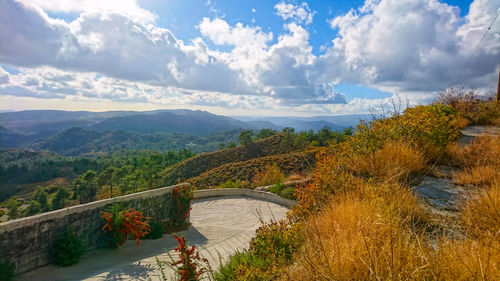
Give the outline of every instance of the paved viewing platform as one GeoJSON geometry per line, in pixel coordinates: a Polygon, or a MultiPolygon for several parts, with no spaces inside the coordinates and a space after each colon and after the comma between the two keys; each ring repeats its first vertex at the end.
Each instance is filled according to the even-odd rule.
{"type": "MultiPolygon", "coordinates": [[[[193,200],[190,220],[191,224],[187,230],[177,233],[179,235],[184,235],[189,245],[195,245],[203,257],[207,258],[214,269],[218,268],[220,262],[219,255],[223,262],[232,254],[239,250],[246,249],[256,230],[261,224],[261,219],[266,222],[285,218],[288,209],[281,205],[243,196],[230,196],[228,197],[212,197],[193,200]]],[[[167,234],[156,240],[141,240],[140,246],[136,247],[135,241],[131,241],[117,249],[99,249],[87,252],[82,257],[79,263],[68,267],[61,267],[53,265],[48,265],[26,273],[20,276],[18,280],[124,280],[160,280],[160,274],[157,267],[155,257],[163,261],[170,260],[165,250],[169,251],[173,257],[177,257],[173,249],[177,244],[172,235],[167,234]]],[[[166,267],[165,272],[169,280],[174,276],[172,270],[166,267]]]]}

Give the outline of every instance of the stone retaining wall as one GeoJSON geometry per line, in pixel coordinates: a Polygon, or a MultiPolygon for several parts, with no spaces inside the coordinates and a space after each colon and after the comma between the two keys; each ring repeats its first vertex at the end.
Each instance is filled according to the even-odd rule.
{"type": "Polygon", "coordinates": [[[171,202],[171,191],[182,184],[132,194],[98,201],[18,219],[5,222],[0,224],[0,260],[6,260],[15,264],[17,273],[22,273],[50,263],[49,251],[54,240],[70,226],[77,235],[81,238],[86,250],[93,249],[106,246],[106,239],[101,229],[104,223],[100,212],[116,202],[121,203],[124,208],[134,208],[142,212],[146,216],[154,218],[168,218],[171,202]]]}

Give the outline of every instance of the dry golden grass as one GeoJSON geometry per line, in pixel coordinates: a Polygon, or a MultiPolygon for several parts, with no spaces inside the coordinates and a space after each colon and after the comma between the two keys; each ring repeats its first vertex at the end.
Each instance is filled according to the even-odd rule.
{"type": "MultiPolygon", "coordinates": [[[[500,185],[497,183],[492,185],[488,188],[479,192],[478,196],[472,196],[469,200],[464,203],[461,213],[461,217],[469,235],[473,235],[475,237],[493,237],[500,240],[500,185]]],[[[500,264],[500,259],[498,261],[500,264]]]]}
{"type": "Polygon", "coordinates": [[[472,239],[454,241],[446,238],[438,242],[438,250],[433,250],[428,253],[430,263],[429,267],[431,275],[428,280],[500,280],[500,244],[498,240],[488,240],[482,239],[478,240],[472,239]]]}
{"type": "Polygon", "coordinates": [[[410,145],[402,142],[390,142],[385,144],[383,148],[368,155],[357,155],[351,158],[347,165],[348,169],[358,175],[372,177],[378,181],[406,181],[410,175],[412,173],[421,171],[425,166],[425,162],[424,153],[410,145]]]}
{"type": "Polygon", "coordinates": [[[296,262],[283,277],[284,280],[384,280],[393,279],[398,280],[421,279],[427,275],[426,247],[419,235],[415,235],[407,226],[408,217],[415,216],[414,212],[420,209],[415,197],[406,189],[399,188],[393,189],[391,193],[384,191],[382,196],[374,187],[367,187],[363,190],[355,191],[348,194],[336,195],[330,204],[318,215],[313,215],[304,228],[305,243],[300,252],[296,257],[296,262]],[[401,210],[398,206],[404,206],[401,210]]]}
{"type": "Polygon", "coordinates": [[[452,178],[454,183],[464,185],[469,184],[479,186],[489,186],[500,179],[500,137],[488,136],[483,136],[478,138],[470,144],[464,147],[461,147],[457,144],[452,144],[447,147],[447,154],[451,163],[464,169],[463,170],[454,174],[452,178]]]}
{"type": "Polygon", "coordinates": [[[464,147],[460,147],[457,143],[452,144],[447,147],[447,156],[450,158],[451,164],[457,165],[464,168],[473,167],[486,166],[491,165],[496,166],[500,166],[500,137],[491,136],[487,135],[476,138],[473,142],[464,147]]]}
{"type": "Polygon", "coordinates": [[[500,180],[500,172],[499,168],[491,165],[486,166],[481,166],[477,167],[467,168],[457,173],[453,174],[452,179],[455,184],[464,185],[468,185],[485,186],[490,185],[499,180],[500,180]]]}
{"type": "Polygon", "coordinates": [[[407,189],[392,185],[373,186],[368,184],[348,193],[336,194],[322,212],[312,215],[303,228],[305,241],[299,253],[295,255],[295,262],[285,272],[281,280],[500,280],[500,194],[497,186],[491,188],[466,202],[461,213],[467,233],[465,239],[442,237],[432,242],[425,232],[416,230],[411,221],[427,215],[412,192],[407,189]]]}

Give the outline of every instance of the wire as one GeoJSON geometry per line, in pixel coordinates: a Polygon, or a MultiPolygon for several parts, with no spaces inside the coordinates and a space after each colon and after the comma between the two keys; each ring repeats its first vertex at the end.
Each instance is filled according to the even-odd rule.
{"type": "Polygon", "coordinates": [[[450,86],[453,86],[457,84],[458,80],[459,80],[470,63],[473,57],[476,53],[487,34],[490,30],[497,18],[500,13],[500,10],[498,10],[496,15],[486,31],[479,42],[471,55],[458,76],[450,86]]]}

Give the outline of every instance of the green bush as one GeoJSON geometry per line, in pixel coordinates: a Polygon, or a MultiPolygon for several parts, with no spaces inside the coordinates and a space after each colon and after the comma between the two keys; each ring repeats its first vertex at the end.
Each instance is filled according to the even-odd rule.
{"type": "Polygon", "coordinates": [[[9,281],[13,279],[15,269],[15,265],[12,263],[6,261],[4,262],[0,262],[0,280],[5,281],[9,281]]]}
{"type": "Polygon", "coordinates": [[[269,189],[270,192],[275,194],[279,195],[282,190],[286,187],[282,182],[277,182],[279,183],[272,184],[269,189]]]}
{"type": "MultiPolygon", "coordinates": [[[[244,277],[240,275],[242,271],[248,271],[244,269],[255,269],[264,270],[268,267],[269,263],[264,258],[256,256],[251,253],[247,251],[242,252],[237,252],[229,257],[229,259],[227,263],[221,266],[217,272],[215,272],[214,277],[215,281],[222,281],[241,280],[241,279],[249,276],[245,275],[244,277]]],[[[252,271],[255,272],[255,270],[252,271]]]]}
{"type": "Polygon", "coordinates": [[[299,224],[290,224],[285,221],[281,221],[277,222],[274,222],[264,225],[257,229],[255,237],[250,241],[250,252],[251,252],[258,256],[269,258],[279,261],[290,262],[292,259],[292,254],[299,248],[302,243],[302,236],[299,224]]]}
{"type": "Polygon", "coordinates": [[[149,233],[143,238],[146,239],[158,239],[162,237],[163,235],[163,231],[162,226],[159,222],[155,221],[154,221],[149,224],[150,226],[150,233],[149,233]]]}
{"type": "Polygon", "coordinates": [[[279,194],[280,196],[287,199],[294,200],[296,199],[293,194],[294,194],[295,188],[291,187],[285,187],[279,194]]]}
{"type": "Polygon", "coordinates": [[[84,248],[81,239],[73,233],[72,229],[68,228],[63,235],[59,237],[55,240],[54,244],[51,249],[51,256],[54,264],[64,266],[68,266],[77,263],[84,252],[84,248]]]}

